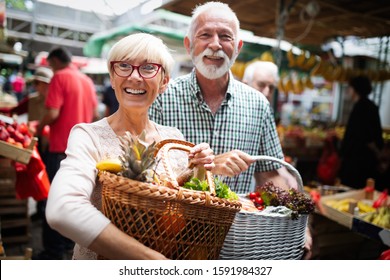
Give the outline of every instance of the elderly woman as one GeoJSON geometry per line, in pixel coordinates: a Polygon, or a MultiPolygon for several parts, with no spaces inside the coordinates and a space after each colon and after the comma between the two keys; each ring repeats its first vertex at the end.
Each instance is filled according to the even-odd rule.
{"type": "MultiPolygon", "coordinates": [[[[112,115],[91,124],[78,124],[72,130],[68,140],[67,157],[62,161],[60,169],[53,181],[50,192],[46,212],[48,223],[57,231],[76,242],[73,259],[96,259],[98,254],[110,259],[166,259],[163,255],[145,246],[121,231],[106,218],[101,211],[101,187],[96,180],[97,173],[96,164],[101,160],[107,158],[117,158],[122,152],[118,136],[123,136],[127,130],[135,137],[145,131],[147,136],[146,141],[150,143],[170,138],[184,139],[182,133],[175,128],[159,125],[148,119],[148,110],[158,94],[163,93],[170,79],[170,72],[173,66],[173,59],[166,45],[158,38],[148,34],[139,34],[128,35],[116,43],[112,48],[108,56],[108,64],[111,83],[119,104],[119,109],[112,115]]],[[[194,147],[189,155],[193,164],[202,165],[209,170],[214,167],[214,156],[212,151],[205,142],[194,147]]]]}

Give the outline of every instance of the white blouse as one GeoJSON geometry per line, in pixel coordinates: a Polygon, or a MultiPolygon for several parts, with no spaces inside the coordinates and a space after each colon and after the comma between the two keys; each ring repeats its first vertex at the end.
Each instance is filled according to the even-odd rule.
{"type": "MultiPolygon", "coordinates": [[[[122,153],[119,139],[110,126],[106,118],[100,120],[90,124],[79,124],[73,127],[68,138],[68,144],[66,152],[67,157],[61,162],[61,166],[52,182],[47,203],[46,214],[50,226],[76,243],[73,258],[76,259],[97,259],[97,254],[87,248],[111,221],[101,212],[101,186],[97,179],[97,174],[96,163],[103,159],[119,157],[122,153]]],[[[157,130],[162,139],[174,138],[177,139],[184,139],[182,133],[177,129],[172,127],[162,126],[154,123],[157,130]]],[[[187,158],[179,155],[173,159],[178,161],[179,166],[187,166],[187,158]]]]}

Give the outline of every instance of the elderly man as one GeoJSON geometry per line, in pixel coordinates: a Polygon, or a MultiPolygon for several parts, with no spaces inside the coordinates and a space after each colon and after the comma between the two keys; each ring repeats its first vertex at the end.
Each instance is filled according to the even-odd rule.
{"type": "Polygon", "coordinates": [[[268,61],[255,61],[246,66],[243,78],[243,82],[263,93],[268,100],[272,105],[273,102],[273,94],[279,80],[278,69],[277,65],[272,62],[268,61]]]}

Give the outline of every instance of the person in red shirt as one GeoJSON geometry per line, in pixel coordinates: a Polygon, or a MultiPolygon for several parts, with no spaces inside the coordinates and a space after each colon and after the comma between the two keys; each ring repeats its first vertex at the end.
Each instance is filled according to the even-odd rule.
{"type": "MultiPolygon", "coordinates": [[[[49,145],[49,152],[47,158],[47,170],[50,181],[52,181],[60,166],[60,162],[66,157],[65,152],[67,145],[68,136],[73,126],[79,123],[89,123],[96,119],[98,115],[97,106],[98,105],[97,94],[92,79],[80,71],[71,62],[72,57],[70,52],[64,48],[60,47],[52,50],[49,54],[47,58],[49,64],[54,71],[54,75],[50,82],[45,105],[47,112],[43,117],[38,127],[38,133],[41,133],[46,124],[50,126],[49,145]]],[[[37,255],[35,259],[62,259],[68,250],[73,249],[73,242],[51,229],[44,217],[43,222],[43,243],[44,251],[37,255]]]]}
{"type": "Polygon", "coordinates": [[[25,80],[22,73],[20,72],[18,72],[15,78],[12,82],[12,90],[16,97],[18,102],[19,102],[24,98],[25,84],[25,80]]]}

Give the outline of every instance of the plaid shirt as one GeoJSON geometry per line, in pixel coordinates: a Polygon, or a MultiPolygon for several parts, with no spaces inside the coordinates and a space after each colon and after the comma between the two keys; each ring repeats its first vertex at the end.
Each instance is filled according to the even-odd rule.
{"type": "MultiPolygon", "coordinates": [[[[195,69],[191,73],[177,78],[171,82],[167,90],[156,99],[149,112],[150,118],[159,124],[176,127],[184,134],[186,140],[196,144],[203,142],[209,143],[215,154],[220,154],[237,149],[252,155],[266,155],[282,159],[283,155],[270,105],[262,94],[250,87],[234,79],[231,73],[226,96],[217,112],[213,115],[207,104],[203,100],[199,86],[196,81],[195,69]]],[[[248,170],[235,177],[224,178],[224,182],[234,191],[238,193],[248,193],[253,186],[253,176],[254,172],[268,171],[280,168],[280,165],[273,162],[259,162],[252,164],[248,170]]]]}

